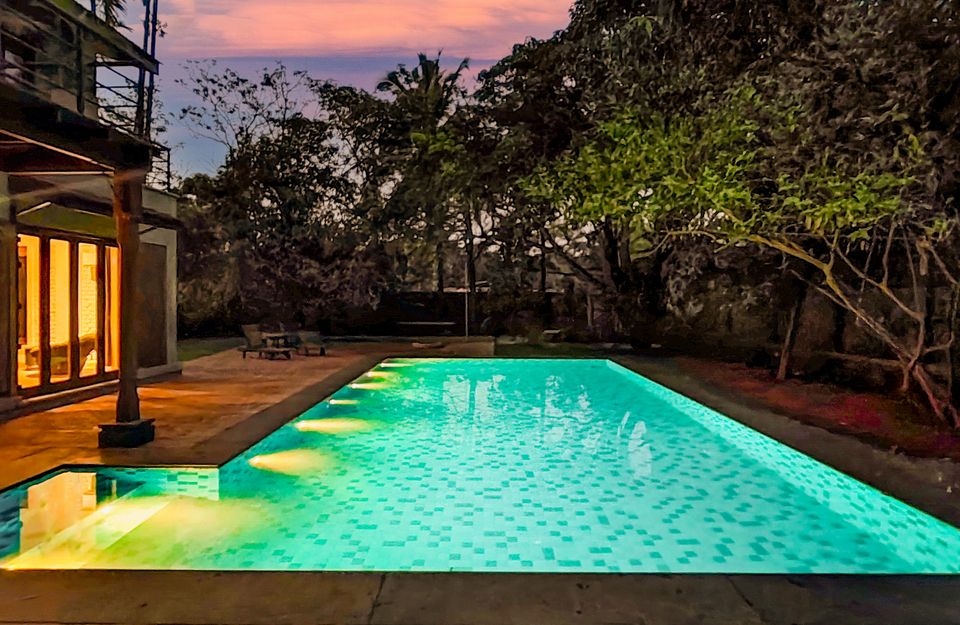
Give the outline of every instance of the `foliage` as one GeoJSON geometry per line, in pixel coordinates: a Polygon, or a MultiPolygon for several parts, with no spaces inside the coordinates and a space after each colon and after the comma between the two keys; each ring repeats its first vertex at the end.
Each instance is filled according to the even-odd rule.
{"type": "MultiPolygon", "coordinates": [[[[938,282],[956,287],[955,269],[945,260],[957,219],[941,189],[943,175],[931,154],[953,139],[930,128],[941,114],[920,97],[940,71],[916,72],[916,66],[930,67],[929,46],[933,24],[946,24],[938,36],[953,40],[954,10],[939,3],[927,3],[920,10],[895,2],[883,5],[851,3],[825,11],[821,34],[809,47],[779,42],[782,63],[774,66],[762,57],[743,67],[735,83],[705,91],[696,72],[660,72],[661,89],[638,96],[642,106],[619,109],[587,135],[586,142],[539,169],[524,184],[529,194],[559,207],[575,219],[620,223],[632,232],[631,252],[659,249],[681,237],[705,237],[719,246],[754,245],[774,250],[808,268],[796,272],[874,333],[902,365],[905,390],[913,380],[937,413],[956,423],[950,392],[923,366],[952,345],[953,326],[931,328],[926,291],[938,282]],[[892,325],[893,316],[863,306],[864,297],[873,290],[914,324],[906,332],[892,325]],[[686,82],[682,106],[663,107],[662,97],[686,82]],[[898,279],[910,296],[901,293],[889,266],[892,255],[905,272],[898,279]],[[920,28],[920,38],[901,27],[910,22],[920,28]],[[935,345],[928,342],[934,333],[943,337],[935,345]],[[929,21],[916,23],[916,12],[929,21]]],[[[632,20],[624,30],[640,26],[640,37],[656,37],[662,24],[680,19],[682,11],[665,20],[632,20]]],[[[956,314],[954,302],[945,315],[952,320],[956,314]]]]}
{"type": "Polygon", "coordinates": [[[900,364],[903,390],[917,389],[936,413],[955,423],[958,389],[953,380],[960,258],[956,239],[960,185],[960,21],[955,3],[932,0],[759,0],[577,0],[568,27],[546,40],[527,40],[481,74],[472,93],[463,88],[466,60],[447,71],[438,56],[387,72],[374,94],[274,68],[253,79],[210,65],[193,65],[189,83],[201,104],[181,112],[197,133],[226,144],[229,156],[216,177],[188,180],[193,198],[182,211],[192,228],[183,247],[186,297],[199,311],[201,294],[237,315],[264,314],[278,301],[308,317],[341,305],[371,305],[392,289],[448,286],[461,271],[470,291],[484,284],[501,307],[548,308],[546,291],[569,279],[614,315],[614,325],[637,342],[653,342],[661,319],[702,308],[693,298],[706,271],[750,278],[728,290],[751,302],[792,310],[807,289],[817,290],[871,334],[885,356],[900,364]]]}
{"type": "Polygon", "coordinates": [[[188,316],[209,317],[211,304],[222,310],[225,317],[236,322],[289,316],[302,323],[327,317],[343,306],[371,306],[393,282],[382,246],[352,214],[357,194],[352,173],[336,157],[340,150],[333,121],[308,117],[300,89],[308,84],[302,75],[290,76],[282,66],[264,71],[261,81],[249,81],[228,70],[211,78],[210,68],[198,68],[199,76],[207,76],[195,88],[205,96],[205,108],[184,110],[184,118],[198,121],[203,130],[220,137],[229,148],[227,159],[214,179],[199,177],[185,182],[187,201],[181,211],[191,228],[190,238],[182,241],[181,301],[188,316]]]}
{"type": "Polygon", "coordinates": [[[128,28],[123,24],[122,19],[126,6],[126,0],[98,0],[93,4],[98,13],[108,25],[117,28],[128,28]]]}

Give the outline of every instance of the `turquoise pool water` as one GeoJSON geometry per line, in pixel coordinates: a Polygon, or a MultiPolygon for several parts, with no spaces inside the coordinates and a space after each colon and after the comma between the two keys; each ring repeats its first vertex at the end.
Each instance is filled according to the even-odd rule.
{"type": "Polygon", "coordinates": [[[0,564],[8,568],[94,568],[583,572],[873,573],[957,573],[960,569],[960,531],[613,363],[601,360],[460,360],[398,359],[385,362],[219,469],[65,469],[0,494],[0,564]]]}

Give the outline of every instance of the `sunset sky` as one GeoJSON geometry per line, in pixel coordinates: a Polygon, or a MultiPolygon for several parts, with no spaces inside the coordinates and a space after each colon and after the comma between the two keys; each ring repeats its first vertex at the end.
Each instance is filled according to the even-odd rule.
{"type": "MultiPolygon", "coordinates": [[[[217,58],[221,64],[249,73],[279,59],[294,69],[309,70],[313,76],[371,89],[379,79],[399,62],[414,63],[416,52],[434,53],[439,49],[452,62],[465,56],[471,59],[471,73],[478,71],[509,52],[512,45],[529,37],[545,38],[568,23],[569,0],[253,0],[167,0],[161,3],[161,17],[167,33],[160,43],[158,55],[163,64],[161,72],[161,97],[168,112],[175,112],[188,102],[188,95],[174,81],[183,74],[181,66],[185,59],[217,58]]],[[[165,140],[170,145],[184,144],[174,153],[180,173],[214,170],[223,153],[214,145],[192,138],[187,131],[174,125],[165,140]]]]}

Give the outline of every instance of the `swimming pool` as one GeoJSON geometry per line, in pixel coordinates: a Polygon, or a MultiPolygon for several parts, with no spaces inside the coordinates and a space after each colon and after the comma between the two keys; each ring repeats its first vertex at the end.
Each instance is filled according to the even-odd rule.
{"type": "Polygon", "coordinates": [[[384,362],[220,468],[81,468],[61,470],[0,494],[0,565],[9,568],[86,568],[139,569],[751,573],[960,573],[960,531],[612,362],[603,360],[393,359],[384,362]]]}

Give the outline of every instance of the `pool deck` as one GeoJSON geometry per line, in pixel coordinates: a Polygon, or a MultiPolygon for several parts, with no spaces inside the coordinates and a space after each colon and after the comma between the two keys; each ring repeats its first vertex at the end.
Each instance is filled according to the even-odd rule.
{"type": "MultiPolygon", "coordinates": [[[[955,625],[960,622],[960,577],[900,576],[519,574],[129,571],[0,571],[0,623],[275,624],[282,623],[432,625],[580,624],[693,625],[835,625],[955,625]]],[[[336,346],[328,357],[288,361],[244,360],[233,350],[186,363],[183,376],[142,388],[143,416],[157,418],[157,441],[140,449],[99,451],[96,446],[96,425],[112,419],[113,395],[0,423],[0,488],[66,464],[150,465],[161,464],[219,465],[386,357],[403,355],[484,357],[494,355],[491,341],[452,342],[442,350],[412,350],[409,343],[361,343],[336,346]]],[[[960,516],[957,464],[914,463],[874,450],[864,443],[791,421],[705,387],[686,377],[667,360],[623,356],[617,361],[755,428],[956,524],[960,516]]]]}
{"type": "Polygon", "coordinates": [[[100,450],[97,445],[98,424],[114,421],[115,393],[85,401],[0,422],[0,490],[65,464],[138,466],[171,464],[220,465],[389,356],[412,356],[481,357],[494,355],[492,340],[448,341],[442,349],[413,349],[411,343],[371,342],[331,345],[329,356],[272,360],[253,357],[243,358],[235,349],[185,362],[181,376],[140,387],[142,417],[156,419],[157,439],[142,448],[100,450]]]}

